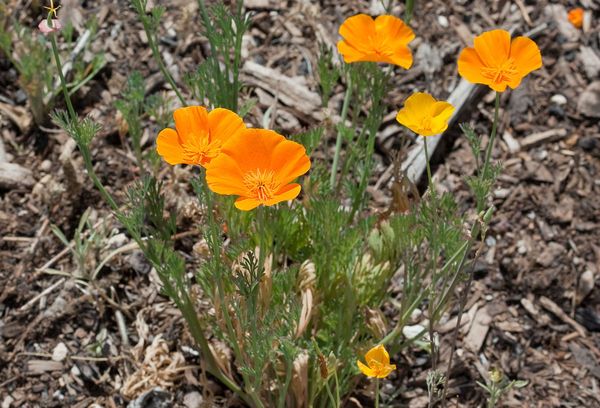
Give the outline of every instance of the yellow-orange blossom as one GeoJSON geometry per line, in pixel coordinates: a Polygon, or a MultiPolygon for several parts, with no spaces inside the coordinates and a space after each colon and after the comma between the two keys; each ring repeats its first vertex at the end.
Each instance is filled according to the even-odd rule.
{"type": "Polygon", "coordinates": [[[241,118],[233,112],[222,108],[217,108],[208,113],[204,107],[198,106],[190,106],[175,110],[174,117],[176,130],[168,128],[161,131],[157,139],[157,152],[168,163],[172,165],[181,164],[199,165],[205,167],[209,164],[211,160],[218,156],[223,145],[230,138],[238,134],[246,128],[241,118]]]}
{"type": "Polygon", "coordinates": [[[497,29],[483,33],[474,39],[474,47],[464,48],[458,59],[458,71],[460,75],[470,82],[484,84],[498,92],[503,92],[508,87],[515,89],[526,75],[542,66],[542,60],[540,50],[534,41],[525,37],[518,37],[511,40],[510,33],[504,30],[497,29]]]}
{"type": "Polygon", "coordinates": [[[396,117],[397,121],[419,135],[424,136],[430,136],[442,133],[448,128],[448,121],[454,111],[454,107],[450,103],[443,101],[438,101],[432,96],[425,93],[417,92],[406,99],[404,106],[398,113],[396,117]]]}
{"type": "Polygon", "coordinates": [[[240,196],[235,202],[236,208],[243,210],[250,210],[260,205],[273,205],[280,202],[294,199],[300,193],[301,185],[291,182],[306,172],[310,169],[311,164],[304,147],[298,143],[288,140],[274,131],[262,129],[248,129],[234,136],[222,147],[221,152],[207,167],[206,178],[208,186],[212,191],[219,194],[240,196]]]}
{"type": "Polygon", "coordinates": [[[412,65],[413,59],[408,43],[415,38],[413,31],[399,18],[389,15],[378,16],[375,20],[366,14],[358,14],[345,20],[338,30],[343,39],[337,43],[338,52],[343,56],[346,63],[368,61],[394,64],[407,69],[412,65]]]}
{"type": "Polygon", "coordinates": [[[369,377],[384,378],[388,376],[392,371],[396,369],[396,365],[390,364],[390,358],[387,351],[383,345],[378,345],[369,350],[365,355],[366,365],[360,361],[357,361],[358,369],[365,375],[369,377]]]}

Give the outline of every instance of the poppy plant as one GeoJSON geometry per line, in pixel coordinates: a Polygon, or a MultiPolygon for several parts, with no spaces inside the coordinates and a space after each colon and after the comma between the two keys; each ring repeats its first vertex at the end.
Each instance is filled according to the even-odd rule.
{"type": "Polygon", "coordinates": [[[454,111],[454,107],[450,103],[443,101],[438,101],[432,96],[426,93],[417,92],[406,99],[404,106],[397,114],[396,119],[400,124],[408,128],[414,132],[422,136],[430,136],[442,133],[447,129],[449,120],[454,111]]]}
{"type": "Polygon", "coordinates": [[[251,210],[260,205],[270,206],[283,201],[291,200],[298,196],[301,189],[300,185],[291,181],[307,172],[310,168],[311,164],[304,147],[298,143],[288,140],[274,131],[262,129],[248,129],[231,138],[221,149],[221,154],[213,160],[207,168],[206,179],[209,188],[216,193],[226,195],[236,195],[240,197],[235,201],[235,208],[246,211],[251,210]]]}
{"type": "Polygon", "coordinates": [[[168,163],[172,165],[181,164],[199,165],[204,167],[219,154],[223,145],[227,140],[241,132],[246,128],[241,118],[233,112],[219,107],[209,112],[202,106],[191,106],[177,109],[173,114],[176,130],[169,128],[163,129],[159,134],[157,140],[157,153],[168,163]]]}
{"type": "Polygon", "coordinates": [[[458,59],[458,71],[461,76],[470,82],[488,85],[492,89],[498,92],[504,92],[507,86],[513,89],[519,86],[523,78],[531,72],[542,67],[542,60],[540,50],[534,41],[525,37],[518,37],[511,40],[510,33],[504,30],[497,29],[483,33],[474,39],[474,47],[465,48],[461,53],[458,59]]]}
{"type": "Polygon", "coordinates": [[[396,365],[390,364],[390,358],[387,351],[383,345],[379,345],[369,350],[365,355],[366,365],[358,360],[357,363],[359,370],[365,375],[369,377],[384,378],[388,376],[392,371],[396,369],[396,365]]]}
{"type": "Polygon", "coordinates": [[[576,9],[571,9],[568,13],[568,19],[571,24],[577,28],[581,28],[583,25],[584,10],[581,8],[574,8],[576,9]]]}
{"type": "Polygon", "coordinates": [[[408,45],[415,37],[413,31],[399,18],[389,15],[378,16],[375,20],[366,14],[359,14],[349,18],[340,26],[339,33],[343,38],[337,45],[339,53],[343,56],[346,63],[361,62],[378,62],[394,64],[406,69],[410,68],[413,62],[413,57],[408,45]]]}

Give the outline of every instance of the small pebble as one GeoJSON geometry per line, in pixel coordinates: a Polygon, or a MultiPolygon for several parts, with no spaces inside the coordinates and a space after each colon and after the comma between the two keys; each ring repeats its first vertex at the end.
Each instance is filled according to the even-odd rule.
{"type": "Polygon", "coordinates": [[[51,170],[52,166],[52,162],[49,160],[44,160],[40,165],[40,170],[45,172],[49,172],[51,170]]]}
{"type": "Polygon", "coordinates": [[[450,25],[449,24],[448,18],[442,15],[439,15],[437,19],[441,27],[446,28],[450,25]]]}
{"type": "Polygon", "coordinates": [[[579,147],[583,149],[583,150],[590,151],[594,149],[598,143],[597,139],[594,138],[589,136],[586,136],[579,139],[577,143],[579,147]]]}
{"type": "Polygon", "coordinates": [[[549,107],[548,112],[551,116],[554,116],[558,118],[564,118],[565,116],[565,112],[563,108],[559,106],[553,105],[549,107]]]}
{"type": "Polygon", "coordinates": [[[196,390],[185,395],[183,399],[183,403],[186,408],[201,408],[202,404],[204,403],[202,395],[198,392],[196,390]]]}
{"type": "Polygon", "coordinates": [[[551,97],[550,101],[555,104],[561,106],[566,104],[567,103],[567,99],[564,95],[560,94],[556,94],[551,97]]]}
{"type": "Polygon", "coordinates": [[[527,248],[526,244],[524,240],[519,240],[517,243],[517,249],[518,253],[523,255],[523,254],[527,253],[527,248]]]}
{"type": "Polygon", "coordinates": [[[504,188],[499,188],[494,191],[494,196],[497,198],[504,198],[508,197],[511,191],[510,189],[504,188]]]}
{"type": "Polygon", "coordinates": [[[59,342],[55,347],[52,354],[52,360],[57,361],[59,362],[64,360],[68,354],[68,350],[66,346],[63,342],[59,342]]]}
{"type": "Polygon", "coordinates": [[[407,339],[411,339],[415,338],[424,331],[424,327],[420,325],[407,325],[402,328],[402,333],[407,339]]]}

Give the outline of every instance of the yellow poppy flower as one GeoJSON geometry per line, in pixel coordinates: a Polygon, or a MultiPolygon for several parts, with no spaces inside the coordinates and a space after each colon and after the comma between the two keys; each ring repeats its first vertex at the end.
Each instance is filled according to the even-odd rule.
{"type": "Polygon", "coordinates": [[[396,365],[390,364],[390,358],[388,353],[383,345],[378,345],[367,352],[365,356],[366,365],[358,360],[357,363],[359,370],[365,375],[369,377],[384,378],[388,376],[392,371],[396,369],[396,365]]]}
{"type": "Polygon", "coordinates": [[[454,112],[454,108],[450,103],[443,101],[438,101],[432,96],[425,93],[417,92],[406,99],[404,106],[397,114],[396,119],[399,123],[416,133],[422,136],[430,136],[442,133],[448,128],[448,121],[454,112]]]}

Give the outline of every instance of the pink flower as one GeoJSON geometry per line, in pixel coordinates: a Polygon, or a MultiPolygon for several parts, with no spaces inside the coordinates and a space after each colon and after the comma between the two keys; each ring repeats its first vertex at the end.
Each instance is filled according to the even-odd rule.
{"type": "Polygon", "coordinates": [[[62,25],[58,19],[53,19],[51,20],[52,26],[48,26],[48,21],[49,20],[45,19],[39,23],[38,27],[41,33],[42,33],[46,36],[50,33],[57,32],[61,30],[62,29],[62,25]]]}

